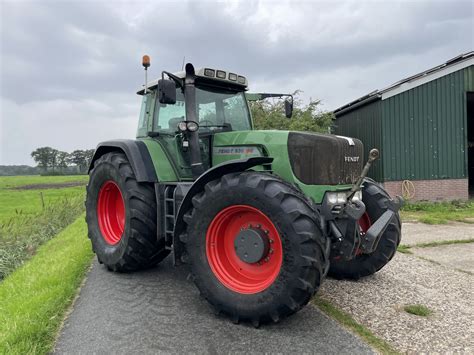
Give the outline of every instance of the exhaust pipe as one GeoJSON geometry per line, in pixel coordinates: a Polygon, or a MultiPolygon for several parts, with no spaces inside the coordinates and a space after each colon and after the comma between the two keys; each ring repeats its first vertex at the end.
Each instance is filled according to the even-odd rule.
{"type": "MultiPolygon", "coordinates": [[[[194,82],[195,80],[195,71],[193,66],[191,63],[187,63],[185,67],[185,76],[184,89],[185,99],[186,121],[191,121],[198,122],[196,100],[196,91],[194,82]]],[[[191,168],[192,174],[194,179],[197,179],[204,171],[200,149],[198,131],[190,132],[188,134],[191,168]]]]}

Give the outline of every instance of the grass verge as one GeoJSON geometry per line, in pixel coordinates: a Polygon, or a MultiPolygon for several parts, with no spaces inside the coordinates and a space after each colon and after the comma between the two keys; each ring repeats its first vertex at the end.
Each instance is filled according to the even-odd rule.
{"type": "Polygon", "coordinates": [[[0,223],[0,281],[36,253],[37,248],[42,244],[57,234],[76,219],[84,210],[84,194],[82,191],[79,196],[63,199],[47,206],[42,212],[31,215],[17,216],[4,223],[0,223]]]}
{"type": "Polygon", "coordinates": [[[92,253],[89,241],[86,237],[87,227],[82,216],[55,237],[40,247],[35,257],[11,274],[0,283],[0,353],[17,354],[45,354],[52,350],[55,338],[65,313],[73,300],[92,259],[92,253]]]}
{"type": "Polygon", "coordinates": [[[428,224],[445,224],[451,221],[455,221],[469,223],[474,223],[474,200],[470,200],[468,201],[434,202],[418,202],[414,203],[408,202],[404,205],[401,211],[402,220],[413,220],[428,224]]]}
{"type": "Polygon", "coordinates": [[[417,304],[413,304],[415,305],[405,305],[404,308],[405,312],[415,315],[420,316],[426,317],[431,315],[434,312],[427,307],[423,305],[417,304]]]}
{"type": "Polygon", "coordinates": [[[318,297],[312,299],[313,304],[314,304],[326,314],[337,321],[342,325],[355,333],[365,340],[368,344],[374,348],[379,352],[383,354],[400,354],[396,350],[391,347],[388,343],[374,335],[371,331],[362,325],[358,323],[348,314],[332,305],[331,303],[318,297]]]}
{"type": "Polygon", "coordinates": [[[398,246],[397,251],[401,253],[408,254],[412,254],[414,253],[410,250],[410,246],[406,245],[402,245],[402,244],[398,246]]]}
{"type": "Polygon", "coordinates": [[[471,239],[457,240],[448,240],[431,242],[415,244],[416,245],[409,245],[401,244],[397,249],[398,252],[409,254],[413,254],[413,252],[409,249],[414,248],[421,248],[434,247],[447,245],[458,244],[474,243],[474,238],[469,238],[471,239]]]}

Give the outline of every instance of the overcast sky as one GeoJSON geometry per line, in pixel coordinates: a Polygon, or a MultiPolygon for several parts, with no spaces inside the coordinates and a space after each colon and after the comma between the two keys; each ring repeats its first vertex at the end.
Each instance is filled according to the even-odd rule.
{"type": "Polygon", "coordinates": [[[206,66],[227,69],[249,77],[250,91],[287,92],[302,89],[306,100],[310,98],[322,100],[324,109],[332,110],[369,92],[441,63],[457,55],[474,49],[474,1],[344,1],[311,2],[283,1],[228,1],[224,2],[198,1],[159,2],[155,1],[0,1],[1,44],[0,51],[0,164],[33,164],[29,153],[37,147],[46,145],[67,151],[95,147],[99,141],[116,138],[134,138],[141,99],[135,94],[143,81],[143,71],[140,64],[142,54],[151,55],[150,77],[157,77],[162,70],[179,71],[184,56],[197,67],[206,66]]]}

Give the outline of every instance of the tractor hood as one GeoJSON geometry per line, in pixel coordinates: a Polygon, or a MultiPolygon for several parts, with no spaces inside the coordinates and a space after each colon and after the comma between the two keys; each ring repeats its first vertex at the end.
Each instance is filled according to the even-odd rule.
{"type": "Polygon", "coordinates": [[[298,179],[305,184],[310,185],[324,185],[353,184],[360,175],[363,167],[363,145],[360,140],[346,137],[324,134],[296,132],[290,132],[288,136],[288,151],[290,162],[293,172],[298,179]]]}
{"type": "Polygon", "coordinates": [[[253,156],[268,156],[273,157],[272,170],[287,181],[294,182],[301,186],[320,185],[349,185],[356,181],[363,168],[363,143],[357,139],[326,134],[272,130],[270,131],[252,131],[228,132],[215,134],[213,142],[212,161],[213,165],[234,159],[247,158],[253,156]]]}

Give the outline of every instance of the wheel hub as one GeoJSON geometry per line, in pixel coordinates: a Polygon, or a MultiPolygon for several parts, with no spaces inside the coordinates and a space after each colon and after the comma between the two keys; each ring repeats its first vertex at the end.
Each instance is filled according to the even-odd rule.
{"type": "Polygon", "coordinates": [[[261,260],[267,255],[270,248],[268,238],[264,231],[260,229],[250,227],[250,228],[241,230],[237,235],[234,240],[234,245],[235,251],[237,255],[242,261],[250,264],[259,262],[261,260]]]}

